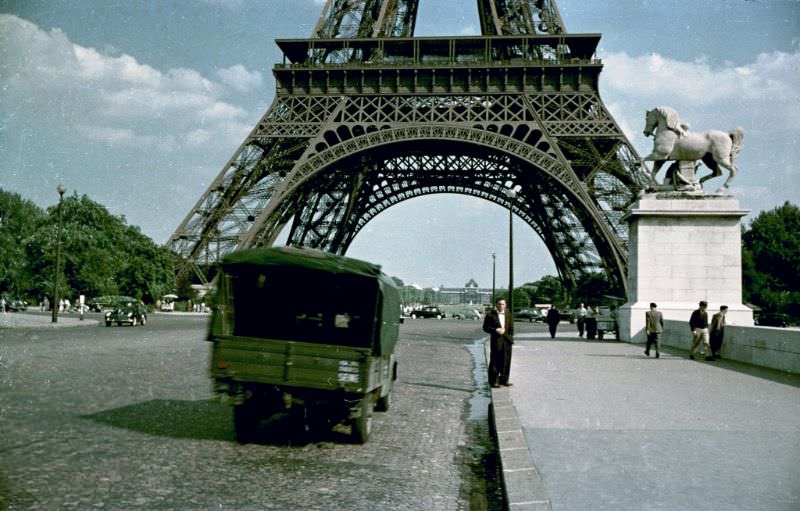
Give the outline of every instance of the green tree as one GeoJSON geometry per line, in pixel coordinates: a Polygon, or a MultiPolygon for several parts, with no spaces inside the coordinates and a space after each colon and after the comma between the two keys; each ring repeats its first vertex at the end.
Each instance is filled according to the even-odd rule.
{"type": "MultiPolygon", "coordinates": [[[[76,194],[63,200],[62,267],[63,285],[58,294],[72,300],[80,294],[90,296],[123,294],[140,298],[148,304],[175,287],[172,267],[172,253],[167,249],[157,245],[139,231],[138,227],[128,226],[124,218],[112,215],[102,206],[92,201],[85,195],[80,197],[76,194]]],[[[51,294],[55,262],[55,246],[57,233],[58,205],[48,208],[46,216],[39,221],[26,247],[26,252],[33,274],[38,276],[31,287],[32,291],[40,296],[51,294]]]]}
{"type": "Polygon", "coordinates": [[[749,228],[743,233],[743,244],[742,263],[745,300],[769,310],[780,311],[800,319],[800,235],[800,208],[796,205],[787,202],[772,210],[761,212],[751,223],[749,228]]]}
{"type": "Polygon", "coordinates": [[[33,296],[29,292],[35,282],[35,275],[31,270],[30,262],[26,255],[26,245],[35,228],[44,217],[44,211],[29,200],[23,199],[20,195],[0,189],[0,293],[6,294],[11,298],[19,297],[30,300],[33,296]]]}
{"type": "Polygon", "coordinates": [[[523,287],[528,294],[532,303],[551,303],[560,304],[564,299],[564,288],[559,277],[547,275],[535,282],[525,284],[523,287]]]}

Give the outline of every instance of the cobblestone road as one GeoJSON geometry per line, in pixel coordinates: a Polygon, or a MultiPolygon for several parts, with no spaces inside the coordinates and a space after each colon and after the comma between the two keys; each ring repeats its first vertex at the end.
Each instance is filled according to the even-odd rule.
{"type": "Polygon", "coordinates": [[[376,414],[369,443],[353,446],[341,432],[301,441],[279,437],[270,443],[239,445],[234,439],[231,408],[212,401],[207,373],[208,345],[203,340],[206,322],[201,318],[181,318],[155,315],[145,328],[87,327],[64,329],[0,329],[0,509],[102,509],[371,510],[501,510],[495,481],[494,446],[489,439],[484,410],[470,410],[471,405],[485,406],[473,375],[475,361],[469,349],[481,335],[478,322],[419,320],[405,323],[399,345],[400,373],[390,412],[376,414]]]}

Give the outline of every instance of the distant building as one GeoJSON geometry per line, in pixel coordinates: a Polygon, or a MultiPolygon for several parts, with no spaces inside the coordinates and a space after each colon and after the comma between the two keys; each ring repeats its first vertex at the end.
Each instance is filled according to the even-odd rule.
{"type": "Polygon", "coordinates": [[[492,289],[480,288],[474,279],[470,279],[462,288],[448,288],[440,285],[438,292],[439,303],[444,305],[465,304],[477,305],[491,303],[492,297],[492,289]]]}

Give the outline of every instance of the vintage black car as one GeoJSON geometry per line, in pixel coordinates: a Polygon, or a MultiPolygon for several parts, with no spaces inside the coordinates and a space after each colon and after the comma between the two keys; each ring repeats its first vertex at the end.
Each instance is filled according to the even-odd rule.
{"type": "Polygon", "coordinates": [[[308,249],[283,247],[247,250],[231,254],[224,259],[208,338],[212,343],[210,374],[214,381],[215,392],[228,398],[234,405],[234,424],[237,437],[242,442],[254,441],[262,431],[261,425],[273,417],[288,414],[310,429],[332,428],[343,422],[350,425],[353,437],[359,443],[367,442],[371,429],[373,410],[387,411],[397,371],[394,349],[399,335],[400,296],[394,282],[371,263],[308,249]]]}
{"type": "Polygon", "coordinates": [[[28,307],[28,303],[24,300],[16,299],[17,300],[12,300],[8,302],[7,307],[9,311],[13,312],[26,311],[28,307]]]}
{"type": "Polygon", "coordinates": [[[544,314],[538,309],[524,309],[513,312],[513,316],[516,321],[541,322],[544,322],[545,318],[544,314]]]}
{"type": "Polygon", "coordinates": [[[147,324],[147,315],[145,306],[140,301],[120,301],[114,304],[113,309],[105,312],[105,324],[108,328],[114,324],[121,326],[125,324],[132,326],[143,325],[147,324]]]}
{"type": "Polygon", "coordinates": [[[467,307],[458,310],[452,313],[451,317],[454,319],[478,320],[482,320],[483,316],[479,310],[475,308],[471,307],[467,307]]]}
{"type": "Polygon", "coordinates": [[[412,319],[421,318],[432,318],[441,319],[447,316],[439,307],[435,306],[425,306],[415,309],[409,314],[412,319]]]}

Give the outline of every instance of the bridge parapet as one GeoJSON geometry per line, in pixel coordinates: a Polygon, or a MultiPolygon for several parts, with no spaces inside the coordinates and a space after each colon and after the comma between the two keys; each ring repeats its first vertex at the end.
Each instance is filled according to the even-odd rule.
{"type": "MultiPolygon", "coordinates": [[[[725,328],[721,355],[725,359],[778,370],[791,373],[800,374],[800,330],[771,327],[735,325],[728,324],[725,328]]],[[[662,344],[668,346],[686,350],[690,349],[691,337],[687,316],[686,321],[672,320],[665,320],[665,330],[662,336],[662,344]]]]}

